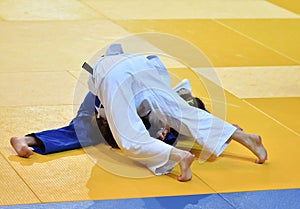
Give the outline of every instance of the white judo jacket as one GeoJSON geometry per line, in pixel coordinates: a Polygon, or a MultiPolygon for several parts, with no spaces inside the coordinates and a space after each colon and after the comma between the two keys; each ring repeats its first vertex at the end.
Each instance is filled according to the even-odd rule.
{"type": "Polygon", "coordinates": [[[181,134],[192,137],[202,146],[206,153],[212,153],[218,156],[224,150],[227,141],[236,129],[236,128],[229,124],[200,109],[188,105],[170,86],[170,78],[167,69],[156,55],[130,54],[124,53],[120,45],[114,43],[107,51],[104,57],[101,57],[94,66],[93,74],[88,81],[90,91],[99,97],[105,110],[106,117],[111,129],[113,135],[117,143],[126,156],[143,164],[152,171],[156,175],[168,173],[172,169],[176,162],[170,162],[169,157],[172,146],[165,143],[150,136],[144,125],[140,117],[147,115],[151,111],[152,116],[173,128],[181,134]]]}

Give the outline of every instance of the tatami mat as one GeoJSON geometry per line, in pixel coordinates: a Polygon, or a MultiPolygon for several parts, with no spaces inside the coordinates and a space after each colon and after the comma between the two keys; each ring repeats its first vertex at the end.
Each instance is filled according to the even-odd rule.
{"type": "Polygon", "coordinates": [[[0,155],[1,171],[0,180],[1,196],[0,201],[0,205],[9,205],[19,203],[38,203],[40,202],[38,198],[34,193],[28,186],[26,182],[19,175],[8,162],[7,160],[2,157],[2,155],[0,155]]]}
{"type": "Polygon", "coordinates": [[[220,18],[299,18],[299,15],[278,6],[262,0],[245,0],[241,1],[233,0],[216,0],[212,1],[200,0],[178,1],[167,0],[161,1],[157,0],[153,1],[143,1],[135,0],[127,1],[117,0],[113,1],[105,0],[107,1],[88,0],[84,2],[111,19],[123,19],[121,20],[130,19],[139,19],[143,20],[150,19],[197,19],[220,18]],[[116,8],[123,8],[120,10],[116,8]]]}
{"type": "MultiPolygon", "coordinates": [[[[217,21],[213,20],[191,19],[186,20],[169,19],[167,20],[121,20],[116,22],[132,33],[152,32],[153,31],[172,34],[182,39],[187,40],[203,51],[203,52],[208,58],[214,66],[222,67],[227,66],[245,66],[288,65],[297,65],[298,63],[294,60],[288,57],[282,55],[271,49],[266,47],[250,38],[230,29],[217,21]]],[[[240,24],[243,24],[242,19],[240,24]]]]}
{"type": "MultiPolygon", "coordinates": [[[[300,66],[267,66],[259,67],[248,66],[244,67],[232,67],[214,68],[220,80],[223,87],[224,88],[236,96],[240,98],[267,98],[298,97],[300,96],[300,66]]],[[[197,70],[197,72],[206,75],[200,71],[201,69],[197,70]]]]}
{"type": "Polygon", "coordinates": [[[266,114],[272,118],[275,121],[283,126],[284,126],[294,132],[295,132],[296,135],[300,136],[300,120],[299,122],[298,117],[300,114],[300,101],[299,96],[297,97],[273,98],[268,98],[250,99],[246,99],[247,102],[252,105],[260,111],[266,114]]]}
{"type": "MultiPolygon", "coordinates": [[[[228,27],[234,31],[239,33],[253,41],[277,53],[294,61],[299,65],[300,61],[300,57],[299,53],[300,43],[298,40],[298,35],[296,35],[300,33],[300,28],[298,27],[300,23],[300,19],[299,18],[295,19],[260,19],[250,20],[252,19],[244,20],[220,20],[217,22],[221,22],[227,27],[228,27]]],[[[266,59],[263,55],[260,59],[266,59]]]]}
{"type": "Polygon", "coordinates": [[[108,20],[98,20],[58,21],[4,21],[0,22],[0,28],[1,40],[0,44],[1,62],[1,67],[0,72],[51,71],[81,70],[82,63],[94,55],[97,51],[113,41],[129,34],[122,28],[108,20]]]}
{"type": "Polygon", "coordinates": [[[103,17],[100,13],[95,11],[91,8],[83,4],[79,1],[73,0],[55,0],[51,1],[47,0],[36,1],[29,3],[25,0],[0,0],[0,13],[2,17],[6,20],[19,20],[23,21],[30,20],[75,20],[103,18],[103,17]]]}
{"type": "Polygon", "coordinates": [[[14,106],[43,105],[47,105],[72,104],[74,91],[69,91],[75,88],[76,83],[77,83],[75,79],[65,71],[61,72],[27,72],[1,73],[0,84],[1,85],[0,92],[0,106],[14,106]]]}
{"type": "Polygon", "coordinates": [[[300,6],[298,1],[296,0],[287,0],[283,1],[279,0],[266,0],[269,2],[280,7],[295,13],[298,14],[300,14],[300,6]]]}

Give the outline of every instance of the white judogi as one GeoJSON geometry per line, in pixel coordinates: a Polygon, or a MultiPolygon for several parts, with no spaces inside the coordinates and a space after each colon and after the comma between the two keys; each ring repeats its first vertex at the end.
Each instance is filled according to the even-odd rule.
{"type": "Polygon", "coordinates": [[[151,111],[151,116],[157,118],[183,135],[192,136],[205,150],[218,156],[224,149],[227,141],[236,129],[236,128],[229,124],[200,109],[188,105],[170,86],[170,79],[167,70],[157,56],[153,55],[124,54],[120,47],[113,46],[119,50],[113,50],[109,47],[109,53],[99,59],[94,68],[93,74],[89,80],[89,90],[99,97],[104,107],[107,119],[114,137],[119,146],[127,156],[145,165],[155,174],[162,174],[167,172],[174,166],[174,162],[169,162],[169,157],[172,146],[165,143],[150,136],[144,125],[140,117],[147,115],[151,111]]]}

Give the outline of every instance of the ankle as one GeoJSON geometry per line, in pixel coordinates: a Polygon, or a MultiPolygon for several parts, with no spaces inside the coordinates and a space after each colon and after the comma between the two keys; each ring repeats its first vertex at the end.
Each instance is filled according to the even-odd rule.
{"type": "Polygon", "coordinates": [[[25,137],[25,141],[28,146],[38,145],[39,143],[39,139],[38,141],[35,137],[31,136],[25,136],[24,139],[25,137]]]}
{"type": "Polygon", "coordinates": [[[181,162],[189,153],[189,152],[175,148],[174,146],[171,150],[170,156],[170,160],[177,162],[181,162]]]}

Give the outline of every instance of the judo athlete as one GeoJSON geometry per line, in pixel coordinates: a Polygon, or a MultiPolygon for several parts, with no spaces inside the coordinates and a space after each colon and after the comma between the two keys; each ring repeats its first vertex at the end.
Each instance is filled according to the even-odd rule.
{"type": "Polygon", "coordinates": [[[99,58],[92,70],[88,81],[89,89],[94,95],[98,96],[104,107],[106,118],[111,130],[113,136],[120,148],[126,156],[144,165],[156,175],[166,174],[174,167],[175,163],[179,164],[181,174],[178,178],[179,181],[189,181],[192,177],[192,173],[190,167],[194,159],[194,155],[187,151],[179,149],[150,136],[141,119],[151,112],[152,116],[175,130],[181,134],[192,137],[202,146],[205,153],[207,152],[216,156],[220,155],[231,140],[237,141],[254,153],[257,157],[256,163],[263,163],[267,158],[267,153],[261,141],[260,136],[252,134],[247,134],[233,126],[207,112],[189,105],[170,87],[170,78],[167,69],[156,55],[131,54],[123,52],[121,45],[117,44],[112,44],[108,49],[105,56],[99,58]]]}
{"type": "MultiPolygon", "coordinates": [[[[109,128],[104,111],[98,98],[90,92],[89,92],[84,99],[83,103],[81,104],[76,116],[67,126],[56,129],[49,130],[28,134],[23,137],[11,137],[11,144],[19,156],[27,158],[34,153],[33,151],[43,155],[53,153],[95,145],[102,142],[107,143],[114,148],[118,148],[109,128]],[[98,118],[94,117],[98,115],[98,118]],[[102,141],[104,137],[105,141],[102,141]]],[[[185,79],[172,89],[180,94],[179,95],[192,105],[196,107],[205,109],[205,106],[199,98],[193,97],[191,92],[192,90],[188,80],[185,79]]],[[[177,143],[178,132],[173,129],[167,127],[163,127],[158,130],[155,137],[164,141],[164,142],[173,146],[177,143]]],[[[141,118],[147,130],[150,129],[151,125],[149,120],[149,116],[141,118]]]]}
{"type": "MultiPolygon", "coordinates": [[[[107,123],[103,116],[96,120],[95,115],[99,114],[96,110],[101,108],[94,108],[95,100],[99,105],[99,100],[93,94],[89,92],[81,105],[75,118],[67,126],[56,129],[49,130],[28,134],[23,137],[12,137],[10,141],[13,147],[19,156],[27,158],[34,153],[33,151],[43,155],[53,153],[95,145],[104,142],[99,136],[99,128],[103,137],[108,144],[114,148],[118,148],[118,146],[115,142],[112,136],[107,123]]],[[[163,130],[163,134],[160,129],[157,134],[159,138],[169,144],[173,145],[178,135],[175,131],[172,132],[163,130]]],[[[151,125],[147,119],[143,118],[145,126],[149,129],[151,125]]]]}

